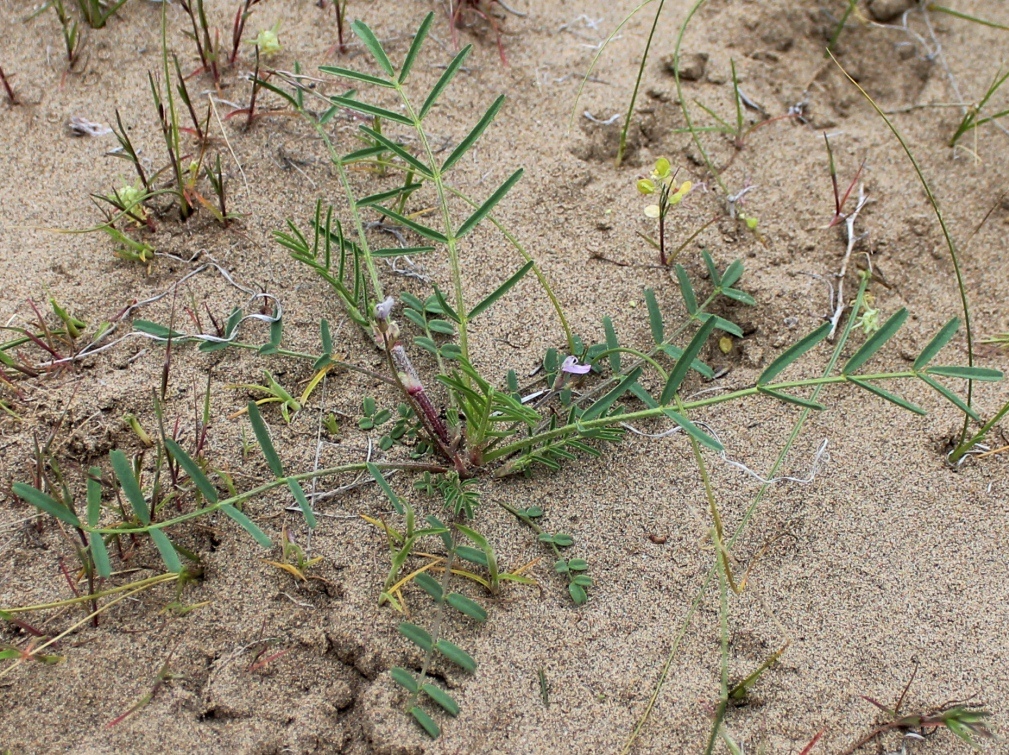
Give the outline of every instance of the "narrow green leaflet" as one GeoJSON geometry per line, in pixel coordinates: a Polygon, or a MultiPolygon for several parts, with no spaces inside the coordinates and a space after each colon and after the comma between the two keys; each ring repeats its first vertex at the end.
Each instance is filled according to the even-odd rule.
{"type": "Polygon", "coordinates": [[[912,368],[916,371],[920,371],[945,347],[955,334],[959,328],[960,322],[959,318],[954,317],[944,325],[942,329],[937,333],[925,347],[915,361],[912,368]]]}
{"type": "Polygon", "coordinates": [[[414,624],[407,622],[401,622],[397,630],[405,637],[425,651],[430,651],[433,645],[432,639],[429,633],[422,628],[414,624]]]}
{"type": "Polygon", "coordinates": [[[166,340],[170,338],[178,338],[183,336],[184,334],[157,323],[142,319],[133,320],[133,330],[150,335],[160,340],[166,340]]]}
{"type": "Polygon", "coordinates": [[[462,224],[456,233],[456,238],[461,238],[471,231],[504,197],[517,181],[521,179],[525,169],[519,168],[495,191],[493,195],[489,198],[462,224]]]}
{"type": "Polygon", "coordinates": [[[447,299],[437,286],[435,286],[435,297],[442,313],[458,324],[460,324],[461,320],[458,314],[450,304],[449,304],[447,299]]]}
{"type": "Polygon", "coordinates": [[[20,498],[66,523],[75,527],[80,527],[81,523],[74,513],[51,497],[31,486],[19,482],[13,484],[12,488],[14,493],[20,498]]]}
{"type": "Polygon", "coordinates": [[[357,20],[351,24],[351,28],[355,34],[359,37],[374,57],[380,66],[390,77],[395,75],[393,67],[379,41],[370,28],[363,21],[357,20]]]}
{"type": "Polygon", "coordinates": [[[330,328],[328,321],[325,319],[320,320],[320,335],[323,351],[323,353],[327,356],[331,355],[333,351],[333,346],[330,328]]]}
{"type": "Polygon", "coordinates": [[[393,667],[390,671],[390,676],[399,684],[412,693],[416,693],[419,689],[417,682],[412,673],[405,669],[400,667],[393,667]]]}
{"type": "MultiPolygon", "coordinates": [[[[691,364],[691,368],[709,380],[714,378],[714,370],[708,365],[696,358],[691,364]]],[[[670,344],[666,344],[661,350],[674,361],[679,359],[683,355],[683,350],[670,344]]]]}
{"type": "Polygon", "coordinates": [[[415,170],[423,176],[427,178],[432,178],[432,172],[430,168],[404,148],[384,135],[366,126],[360,126],[361,131],[390,151],[394,153],[410,165],[415,170]]]}
{"type": "Polygon", "coordinates": [[[703,431],[691,422],[683,415],[671,409],[664,409],[663,414],[672,420],[700,443],[716,451],[723,451],[723,446],[718,441],[703,431]]]}
{"type": "Polygon", "coordinates": [[[288,479],[287,482],[288,487],[302,511],[304,517],[309,527],[316,528],[317,521],[305,494],[298,481],[293,479],[288,479]]]}
{"type": "Polygon", "coordinates": [[[448,694],[439,688],[429,683],[423,685],[422,689],[427,696],[441,707],[445,712],[454,717],[458,715],[461,710],[455,700],[448,694]]]}
{"type": "Polygon", "coordinates": [[[398,496],[392,489],[380,470],[374,463],[368,462],[366,465],[367,470],[373,477],[392,504],[395,511],[401,515],[406,512],[398,496]]]}
{"type": "MultiPolygon", "coordinates": [[[[97,467],[91,467],[88,472],[87,487],[87,515],[89,527],[95,528],[99,526],[101,513],[101,470],[97,467]]],[[[102,534],[89,533],[89,544],[95,566],[99,576],[106,578],[111,575],[111,569],[107,551],[102,534]]]]}
{"type": "Polygon", "coordinates": [[[905,321],[908,315],[907,308],[901,308],[888,319],[875,334],[870,337],[856,352],[843,367],[842,373],[847,375],[857,370],[867,361],[898,331],[905,321]]]}
{"type": "Polygon", "coordinates": [[[372,250],[371,255],[375,258],[389,258],[413,255],[425,254],[434,251],[434,247],[428,246],[416,246],[412,247],[405,247],[385,248],[372,250]]]}
{"type": "Polygon", "coordinates": [[[621,355],[618,350],[619,344],[611,318],[605,315],[602,322],[606,339],[607,350],[609,351],[608,358],[612,372],[616,374],[620,374],[621,362],[621,355]]]}
{"type": "Polygon", "coordinates": [[[477,666],[476,662],[470,655],[454,644],[442,639],[437,642],[434,647],[443,655],[448,659],[468,672],[473,672],[477,666]]]}
{"type": "Polygon", "coordinates": [[[710,313],[704,313],[696,315],[700,322],[706,322],[709,320],[714,320],[717,328],[737,337],[742,339],[743,335],[742,330],[735,323],[710,313]]]}
{"type": "Polygon", "coordinates": [[[474,144],[494,119],[505,101],[505,95],[500,95],[492,104],[478,123],[459,144],[442,165],[442,173],[447,172],[474,144]]]}
{"type": "Polygon", "coordinates": [[[456,555],[461,559],[483,566],[488,566],[488,560],[486,555],[483,551],[469,546],[461,545],[456,547],[456,555]]]}
{"type": "Polygon", "coordinates": [[[487,613],[481,606],[470,599],[458,593],[450,593],[446,598],[447,603],[467,616],[481,623],[485,622],[487,618],[487,613]]]}
{"type": "Polygon", "coordinates": [[[215,504],[218,500],[218,495],[216,490],[204,473],[192,458],[172,438],[165,438],[165,445],[172,457],[180,464],[203,495],[209,504],[215,504]]]}
{"type": "Polygon", "coordinates": [[[763,371],[757,381],[758,385],[767,383],[772,380],[792,363],[822,341],[828,334],[831,328],[831,323],[827,322],[814,331],[808,334],[783,352],[763,371]]]}
{"type": "MultiPolygon", "coordinates": [[[[337,95],[329,96],[329,100],[335,105],[356,111],[374,117],[378,117],[404,125],[412,126],[413,122],[406,116],[400,113],[382,108],[365,102],[337,95]]],[[[347,161],[346,157],[343,161],[347,161]]]]}
{"type": "Polygon", "coordinates": [[[425,17],[415,35],[410,48],[405,59],[398,78],[400,85],[405,82],[411,71],[416,58],[422,47],[434,18],[434,13],[429,12],[425,17]]]}
{"type": "Polygon", "coordinates": [[[325,73],[379,86],[387,88],[393,88],[394,84],[388,80],[353,70],[340,67],[323,65],[319,67],[319,70],[325,73]]]}
{"type": "Polygon", "coordinates": [[[919,374],[919,378],[968,415],[977,422],[981,423],[982,419],[972,407],[970,407],[958,396],[939,382],[923,374],[919,374]]]}
{"type": "Polygon", "coordinates": [[[471,320],[486,310],[518,283],[534,266],[534,261],[530,260],[506,281],[493,292],[480,302],[470,311],[469,316],[471,320]]]}
{"type": "Polygon", "coordinates": [[[724,293],[740,279],[744,271],[743,263],[737,258],[728,266],[722,275],[720,285],[724,293]]]}
{"type": "Polygon", "coordinates": [[[853,377],[849,377],[848,380],[860,387],[902,408],[923,416],[926,414],[925,410],[909,401],[878,386],[868,381],[853,377]]]}
{"type": "Polygon", "coordinates": [[[661,405],[666,405],[670,403],[691,367],[692,362],[697,356],[717,324],[715,318],[709,318],[695,334],[672,369],[659,400],[661,405]]]}
{"type": "Polygon", "coordinates": [[[434,105],[444,90],[455,76],[465,60],[472,50],[472,45],[468,45],[457,54],[446,68],[442,75],[429,94],[423,105],[419,114],[419,119],[423,119],[434,105]]]}
{"type": "Polygon", "coordinates": [[[419,724],[431,738],[437,738],[440,734],[440,729],[437,724],[424,710],[417,706],[410,708],[410,713],[419,724]]]}
{"type": "Polygon", "coordinates": [[[414,582],[438,602],[442,601],[443,591],[439,582],[426,572],[422,572],[414,578],[414,582]]]}
{"type": "Polygon", "coordinates": [[[661,345],[664,341],[664,327],[662,315],[657,302],[654,292],[651,288],[645,288],[644,293],[648,311],[650,327],[653,340],[656,345],[661,345]]]}
{"type": "MultiPolygon", "coordinates": [[[[764,394],[781,401],[794,404],[806,408],[819,411],[826,409],[822,404],[797,396],[758,385],[758,391],[764,394]]],[[[831,324],[827,323],[828,327],[831,324]]]]}
{"type": "Polygon", "coordinates": [[[675,272],[680,288],[682,297],[684,301],[688,313],[692,315],[696,313],[698,308],[696,298],[688,276],[682,265],[678,264],[675,267],[675,272]]]}
{"type": "Polygon", "coordinates": [[[722,295],[730,299],[752,306],[756,304],[755,299],[749,294],[738,289],[730,288],[723,288],[721,291],[722,295]]]}
{"type": "Polygon", "coordinates": [[[272,442],[268,429],[255,402],[250,401],[247,405],[247,412],[255,435],[269,466],[275,477],[280,478],[284,476],[283,468],[272,442]]]}
{"type": "Polygon", "coordinates": [[[602,416],[623,394],[629,390],[630,386],[636,382],[642,373],[642,367],[639,366],[621,380],[615,387],[587,409],[581,416],[581,421],[585,422],[602,416]]]}
{"type": "Polygon", "coordinates": [[[439,243],[447,243],[447,239],[445,235],[435,230],[422,225],[392,210],[379,205],[373,206],[376,211],[424,237],[439,243]]]}
{"type": "Polygon", "coordinates": [[[935,366],[924,370],[927,374],[947,377],[981,381],[986,382],[997,382],[1003,378],[1003,373],[996,369],[961,366],[935,366]]]}
{"type": "Polygon", "coordinates": [[[455,528],[483,549],[489,549],[490,545],[486,538],[481,534],[475,530],[467,526],[456,523],[455,528]]]}
{"type": "Polygon", "coordinates": [[[159,529],[151,529],[149,533],[157,548],[168,571],[181,574],[182,566],[174,547],[165,533],[159,529]]]}
{"type": "Polygon", "coordinates": [[[722,280],[718,270],[711,256],[706,250],[702,250],[702,256],[709,273],[709,275],[714,287],[719,288],[722,284],[722,280]]]}
{"type": "Polygon", "coordinates": [[[242,512],[230,504],[225,504],[220,507],[225,514],[237,523],[263,547],[272,547],[272,540],[242,512]]]}
{"type": "Polygon", "coordinates": [[[144,496],[135,477],[132,466],[122,451],[117,449],[110,453],[110,457],[115,474],[125,495],[134,511],[144,525],[149,525],[151,521],[149,510],[144,496]]]}

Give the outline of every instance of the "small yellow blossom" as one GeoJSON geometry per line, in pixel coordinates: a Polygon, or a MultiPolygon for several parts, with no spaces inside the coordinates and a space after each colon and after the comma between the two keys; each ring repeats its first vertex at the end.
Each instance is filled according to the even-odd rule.
{"type": "Polygon", "coordinates": [[[261,30],[257,37],[250,42],[257,46],[261,55],[268,56],[275,54],[281,50],[281,46],[278,33],[279,32],[280,22],[278,21],[271,29],[261,30]]]}

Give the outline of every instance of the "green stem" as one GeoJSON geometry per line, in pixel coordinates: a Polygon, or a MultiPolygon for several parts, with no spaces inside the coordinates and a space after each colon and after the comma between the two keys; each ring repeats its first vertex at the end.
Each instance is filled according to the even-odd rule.
{"type": "MultiPolygon", "coordinates": [[[[487,454],[485,460],[489,462],[563,435],[571,433],[581,434],[585,431],[635,420],[651,418],[661,416],[668,409],[677,410],[676,405],[671,405],[622,414],[612,417],[604,417],[586,422],[569,424],[540,434],[519,440],[487,454]]],[[[807,387],[819,387],[825,385],[849,382],[849,376],[842,374],[801,380],[783,382],[751,387],[724,394],[681,404],[685,410],[702,408],[758,394],[761,388],[776,390],[807,387]]],[[[910,370],[890,373],[879,373],[856,376],[861,380],[884,380],[903,379],[917,377],[917,372],[910,370]]]]}
{"type": "MultiPolygon", "coordinates": [[[[141,527],[93,528],[81,525],[85,532],[99,534],[131,534],[142,533],[157,529],[162,529],[212,513],[226,505],[237,505],[263,494],[275,488],[287,485],[289,481],[300,481],[355,471],[361,471],[367,469],[367,463],[361,462],[281,477],[240,494],[236,495],[200,509],[160,522],[141,527]]],[[[374,465],[382,470],[395,469],[441,473],[447,470],[443,465],[404,463],[382,463],[374,465]]]]}
{"type": "Polygon", "coordinates": [[[643,75],[656,28],[664,6],[665,0],[660,0],[643,53],[631,98],[620,137],[617,155],[615,161],[616,166],[620,168],[626,147],[627,137],[643,75]]]}
{"type": "Polygon", "coordinates": [[[459,320],[458,324],[460,345],[463,358],[469,361],[467,324],[469,319],[463,292],[461,268],[455,233],[451,219],[446,188],[440,166],[436,160],[420,118],[417,115],[402,85],[396,80],[394,85],[414,126],[427,159],[437,193],[441,210],[455,297],[455,307],[459,320]]]}

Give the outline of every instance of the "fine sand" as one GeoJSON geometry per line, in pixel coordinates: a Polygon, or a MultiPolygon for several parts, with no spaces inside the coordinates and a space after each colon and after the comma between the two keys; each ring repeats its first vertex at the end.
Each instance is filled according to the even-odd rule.
{"type": "MultiPolygon", "coordinates": [[[[508,569],[542,558],[530,571],[540,587],[510,585],[497,598],[470,591],[490,612],[486,626],[454,621],[449,634],[480,663],[475,674],[438,670],[462,710],[432,742],[401,711],[405,697],[386,670],[420,660],[397,630],[400,616],[377,598],[390,564],[385,536],[357,515],[389,516],[389,504],[374,486],[361,486],[319,504],[319,525],[310,538],[287,493],[255,498],[245,511],[278,542],[283,526],[320,561],[306,584],[262,561],[273,557],[223,516],[174,527],[172,536],[203,559],[204,579],[179,595],[162,586],[121,602],[59,643],[60,664],[0,665],[0,752],[612,753],[626,744],[677,641],[671,668],[634,753],[703,753],[720,693],[719,597],[713,588],[683,624],[714,561],[707,499],[687,440],[674,435],[657,439],[632,436],[597,459],[585,458],[523,478],[481,479],[477,522],[508,569]],[[546,530],[570,532],[595,581],[587,605],[574,607],[547,551],[497,503],[543,507],[546,530]],[[108,727],[152,689],[165,662],[173,676],[133,717],[108,727]]],[[[639,233],[654,234],[634,184],[661,155],[700,186],[669,217],[669,238],[682,240],[710,217],[718,217],[679,257],[701,293],[711,289],[699,251],[705,247],[722,268],[739,257],[747,268],[740,285],[757,303],[718,308],[746,332],[724,355],[713,340],[701,357],[726,374],[710,386],[693,376],[685,391],[747,387],[774,357],[832,313],[829,290],[846,251],[845,224],[827,230],[834,204],[821,132],[830,131],[842,192],[862,161],[866,197],[844,290],[850,300],[869,251],[877,278],[869,288],[882,319],[907,306],[909,322],[871,363],[879,370],[903,370],[945,321],[963,314],[950,258],[931,207],[898,141],[823,52],[842,0],[710,1],[691,20],[682,50],[707,66],[682,87],[699,124],[712,125],[695,100],[734,122],[730,61],[735,61],[742,93],[772,118],[803,101],[804,121],[782,118],[752,131],[741,150],[716,132],[699,135],[732,194],[752,185],[742,209],[758,219],[764,243],[729,216],[684,125],[674,80],[664,67],[689,4],[668,2],[647,67],[624,167],[612,165],[617,126],[600,124],[625,111],[651,21],[650,10],[629,23],[602,57],[568,127],[576,90],[597,46],[635,4],[584,0],[510,1],[527,17],[503,16],[505,67],[489,30],[460,30],[475,51],[429,121],[437,143],[456,144],[500,92],[507,105],[453,179],[472,196],[485,197],[520,165],[526,175],[496,211],[548,275],[576,333],[596,343],[607,314],[628,346],[650,343],[643,288],[652,287],[670,324],[684,316],[678,287],[639,233]]],[[[851,388],[828,388],[781,469],[805,479],[822,442],[828,443],[812,483],[782,482],[769,488],[734,551],[737,577],[751,567],[743,594],[729,596],[729,680],[741,680],[787,642],[780,661],[726,717],[727,730],[749,753],[799,753],[822,728],[814,753],[842,753],[884,719],[862,694],[892,706],[919,664],[901,711],[912,714],[968,698],[989,708],[993,730],[1009,731],[1006,456],[973,459],[955,472],[942,459],[962,415],[925,386],[905,381],[894,388],[929,411],[923,418],[851,388]]],[[[148,239],[162,253],[149,268],[118,259],[105,235],[52,233],[89,227],[102,219],[88,197],[133,179],[131,165],[108,155],[114,136],[71,137],[66,123],[74,115],[109,126],[119,111],[144,159],[161,168],[165,153],[146,78],[160,67],[160,4],[133,0],[101,31],[88,30],[79,70],[65,75],[61,35],[52,9],[32,21],[27,0],[0,0],[0,60],[24,104],[0,104],[0,325],[27,326],[51,296],[93,326],[134,302],[168,291],[208,253],[244,287],[271,292],[283,304],[286,348],[317,352],[319,319],[331,321],[338,351],[353,363],[383,370],[379,355],[342,312],[329,289],[271,238],[289,217],[306,227],[317,197],[346,207],[323,145],[307,123],[282,112],[278,96],[262,94],[263,115],[246,132],[243,117],[211,125],[239,222],[223,231],[204,210],[184,224],[167,215],[148,239]]],[[[990,125],[946,146],[963,113],[929,104],[979,100],[999,67],[1007,32],[932,13],[934,41],[916,14],[908,31],[870,26],[862,2],[838,44],[839,60],[892,116],[922,165],[958,245],[978,339],[1009,330],[1009,278],[1006,134],[990,125]]],[[[55,435],[52,449],[79,501],[88,465],[108,466],[109,449],[142,450],[124,415],[156,428],[151,396],[161,381],[164,347],[134,338],[68,369],[0,388],[20,423],[0,413],[0,609],[71,598],[59,559],[73,570],[73,548],[54,523],[11,495],[10,484],[33,478],[33,444],[55,435]]],[[[189,437],[209,373],[213,414],[206,455],[244,491],[270,478],[261,454],[242,455],[243,418],[228,419],[251,395],[230,385],[260,382],[264,368],[298,390],[312,373],[307,362],[229,351],[200,355],[192,345],[174,349],[166,413],[189,437]]],[[[376,436],[357,429],[363,396],[394,406],[395,393],[371,377],[336,371],[288,426],[275,408],[263,409],[286,469],[306,472],[316,463],[320,412],[342,412],[338,438],[322,434],[320,466],[363,461],[376,436]]],[[[530,276],[475,324],[471,347],[478,368],[501,385],[508,368],[528,376],[546,349],[565,343],[549,303],[530,276]]],[[[246,39],[279,21],[282,50],[269,65],[312,72],[324,63],[374,70],[355,38],[346,57],[335,52],[334,8],[303,0],[266,0],[249,19],[246,39]]],[[[454,50],[443,2],[349,0],[349,16],[366,20],[398,61],[427,10],[439,14],[409,86],[420,98],[439,76],[454,50]]],[[[765,475],[795,423],[797,408],[757,398],[695,412],[724,442],[729,458],[765,475]]],[[[166,323],[193,330],[186,306],[223,317],[248,298],[210,268],[133,316],[166,323]]],[[[489,224],[462,243],[468,301],[478,301],[522,263],[489,224]]],[[[734,531],[761,485],[705,451],[725,528],[734,531]]],[[[251,46],[243,45],[239,63],[224,74],[218,112],[248,101],[251,46]]],[[[198,66],[186,18],[175,2],[167,7],[169,42],[187,73],[198,66]]],[[[164,569],[148,540],[125,563],[115,585],[164,569]]],[[[76,608],[22,617],[51,637],[86,616],[76,608]]],[[[339,151],[354,150],[358,121],[341,112],[329,127],[339,151]]],[[[978,410],[988,418],[1009,396],[1003,383],[975,387],[978,410]]],[[[937,754],[970,751],[946,730],[908,751],[937,754]]],[[[1009,24],[1002,2],[962,0],[957,10],[1009,24]]],[[[381,265],[386,288],[427,296],[430,286],[381,265]]],[[[212,0],[207,13],[227,40],[236,3],[212,0]]],[[[442,289],[450,285],[442,253],[415,259],[442,289]]],[[[432,604],[416,587],[405,590],[414,621],[427,623],[432,604]]],[[[788,374],[819,375],[830,353],[824,345],[788,374]]],[[[392,482],[426,514],[438,511],[402,474],[392,482]]],[[[1006,370],[1006,352],[981,344],[977,363],[1006,370]]],[[[939,361],[966,364],[966,343],[961,330],[939,361]]],[[[354,175],[361,194],[393,188],[393,180],[354,175]]],[[[31,638],[0,622],[0,645],[27,646],[31,638]]],[[[212,81],[198,74],[188,82],[202,112],[212,81]]],[[[893,732],[861,752],[900,750],[893,732]]],[[[252,341],[266,341],[266,327],[249,324],[252,341]]],[[[26,361],[46,361],[39,350],[21,346],[26,361]]],[[[321,480],[320,492],[354,479],[321,480]]]]}

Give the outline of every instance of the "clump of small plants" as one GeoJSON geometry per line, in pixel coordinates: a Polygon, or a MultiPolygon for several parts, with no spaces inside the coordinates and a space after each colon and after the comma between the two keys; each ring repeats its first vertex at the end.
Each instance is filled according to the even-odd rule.
{"type": "MultiPolygon", "coordinates": [[[[274,308],[265,344],[237,342],[240,312],[212,334],[189,336],[150,321],[136,327],[173,349],[197,341],[202,349],[244,348],[309,364],[312,376],[300,398],[265,370],[263,383],[237,386],[256,395],[243,412],[271,476],[241,491],[206,459],[201,447],[161,428],[152,435],[155,473],[117,449],[109,455],[109,472],[94,466],[87,474],[87,506],[74,502],[52,460],[42,461],[37,479],[13,486],[16,494],[69,529],[82,569],[99,580],[110,578],[110,548],[155,546],[165,567],[165,582],[191,578],[200,560],[178,543],[185,523],[220,513],[230,518],[264,549],[274,542],[243,510],[243,504],[276,489],[285,489],[312,528],[317,516],[301,484],[318,478],[367,473],[382,490],[390,509],[368,518],[389,546],[390,569],[377,591],[379,602],[411,617],[398,623],[409,661],[389,673],[404,694],[404,710],[433,738],[442,730],[435,716],[459,714],[459,705],[431,673],[445,663],[474,674],[480,661],[456,642],[466,626],[490,620],[486,603],[512,584],[529,585],[531,563],[507,568],[481,530],[482,491],[500,477],[546,473],[620,443],[637,424],[662,423],[679,433],[708,483],[703,451],[725,452],[717,434],[701,419],[705,409],[728,402],[761,397],[798,413],[795,430],[785,445],[780,463],[809,413],[825,409],[819,395],[830,385],[854,389],[866,405],[879,399],[920,415],[925,411],[895,391],[901,381],[920,381],[976,422],[981,416],[948,382],[1001,380],[999,370],[936,362],[959,328],[959,318],[950,319],[904,370],[871,369],[871,363],[906,323],[907,309],[894,311],[859,344],[850,342],[871,278],[865,275],[842,336],[833,345],[827,368],[813,378],[789,376],[797,363],[824,343],[833,326],[828,321],[783,350],[748,387],[695,395],[696,381],[715,377],[705,359],[713,336],[742,338],[742,328],[714,311],[722,304],[754,305],[743,286],[744,264],[701,253],[708,280],[700,285],[666,249],[664,218],[690,191],[690,182],[677,183],[670,162],[661,159],[637,188],[657,200],[645,214],[659,222],[660,262],[673,268],[671,290],[643,289],[650,343],[634,348],[603,316],[599,343],[573,333],[544,273],[494,213],[524,173],[515,168],[484,196],[473,198],[452,184],[452,170],[466,160],[505,104],[499,96],[447,154],[436,151],[425,121],[463,66],[472,48],[457,53],[431,89],[417,96],[408,84],[435,17],[427,15],[398,66],[366,23],[350,25],[369,55],[368,70],[322,66],[329,81],[309,87],[300,73],[271,72],[256,81],[302,117],[325,145],[346,206],[345,216],[317,201],[303,224],[291,220],[275,239],[328,286],[345,314],[380,355],[384,367],[375,370],[336,359],[328,320],[320,320],[317,353],[296,352],[283,347],[283,316],[274,308]],[[285,470],[267,424],[272,415],[288,422],[323,378],[347,369],[372,375],[397,395],[393,402],[364,395],[357,427],[376,436],[382,453],[403,449],[403,462],[365,461],[303,472],[285,470]],[[470,337],[501,300],[535,279],[561,325],[555,345],[544,352],[534,380],[521,384],[514,370],[491,376],[478,369],[470,337]],[[497,226],[516,253],[514,267],[476,300],[468,299],[462,255],[478,226],[497,226]],[[395,288],[404,279],[383,274],[382,260],[436,254],[447,259],[448,280],[420,296],[395,288]],[[326,126],[344,110],[364,117],[353,152],[341,153],[326,126]],[[394,187],[361,196],[351,170],[395,180],[394,187]],[[414,477],[409,497],[394,489],[392,474],[414,477]],[[379,246],[378,226],[404,239],[399,246],[379,246]],[[396,97],[396,109],[373,104],[364,91],[396,97]],[[677,296],[685,316],[671,317],[668,310],[677,296]]],[[[592,566],[573,536],[550,525],[549,510],[500,503],[520,525],[531,530],[571,600],[577,606],[591,600],[592,566]]],[[[709,582],[719,585],[723,658],[728,658],[727,600],[746,586],[733,572],[731,550],[740,533],[725,530],[708,484],[714,557],[709,582]]],[[[192,209],[170,89],[165,96],[151,78],[176,176],[172,193],[183,217],[192,209]]],[[[736,683],[730,683],[726,660],[708,752],[720,741],[732,741],[722,724],[732,701],[741,700],[783,653],[784,647],[736,683]]],[[[284,533],[278,567],[303,578],[311,559],[284,533]]],[[[141,201],[118,196],[118,219],[142,224],[141,201]]],[[[962,715],[940,710],[945,726],[970,723],[962,715]]],[[[79,602],[92,602],[110,593],[95,590],[79,602]]],[[[11,621],[33,607],[3,613],[11,621]]],[[[142,173],[137,191],[152,193],[142,173]]]]}

